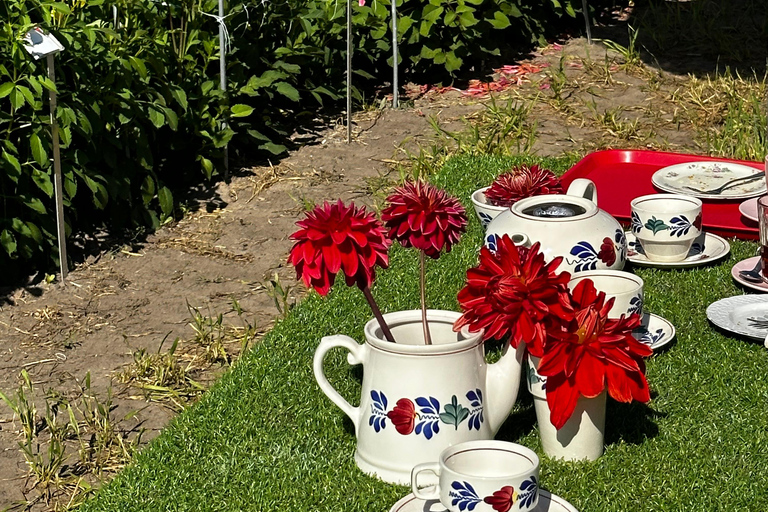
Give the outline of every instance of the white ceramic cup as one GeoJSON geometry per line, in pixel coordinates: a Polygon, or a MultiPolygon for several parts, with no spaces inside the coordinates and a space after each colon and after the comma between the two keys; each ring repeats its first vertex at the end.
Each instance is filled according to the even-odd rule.
{"type": "Polygon", "coordinates": [[[490,186],[476,190],[471,196],[471,199],[477,216],[484,230],[490,223],[490,222],[503,212],[509,209],[508,207],[492,205],[486,198],[485,193],[490,187],[490,186]]]}
{"type": "Polygon", "coordinates": [[[614,298],[615,302],[608,314],[609,318],[618,318],[622,315],[629,315],[633,313],[642,314],[644,282],[640,277],[628,272],[607,269],[581,272],[574,275],[568,283],[569,290],[573,290],[579,282],[588,279],[592,281],[597,291],[606,293],[606,299],[614,298]]]}
{"type": "Polygon", "coordinates": [[[540,462],[535,452],[518,444],[493,440],[462,442],[443,450],[437,463],[420,464],[414,467],[411,474],[411,483],[414,496],[426,500],[438,500],[450,512],[462,512],[469,510],[476,512],[493,512],[497,510],[508,510],[514,512],[537,510],[539,495],[538,483],[540,462]],[[419,475],[429,476],[438,475],[437,485],[419,489],[419,475]]]}
{"type": "Polygon", "coordinates": [[[665,262],[673,262],[685,260],[694,241],[702,232],[701,225],[702,203],[700,199],[685,195],[665,194],[654,194],[639,197],[631,201],[631,228],[637,239],[641,244],[647,258],[652,261],[665,262]]]}

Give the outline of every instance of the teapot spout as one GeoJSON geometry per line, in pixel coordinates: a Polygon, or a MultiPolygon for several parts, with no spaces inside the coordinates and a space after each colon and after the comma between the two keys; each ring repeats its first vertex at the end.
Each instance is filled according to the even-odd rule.
{"type": "Polygon", "coordinates": [[[522,367],[526,348],[525,343],[521,343],[516,349],[507,344],[500,360],[488,366],[486,375],[487,411],[488,423],[492,432],[495,435],[512,410],[517,398],[521,382],[522,367]]]}

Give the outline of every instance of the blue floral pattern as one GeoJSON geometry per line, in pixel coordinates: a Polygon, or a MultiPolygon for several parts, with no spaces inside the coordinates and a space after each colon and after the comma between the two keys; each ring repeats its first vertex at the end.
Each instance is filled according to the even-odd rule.
{"type": "Polygon", "coordinates": [[[388,402],[386,397],[383,392],[378,392],[372,389],[370,394],[372,399],[371,410],[371,415],[369,418],[369,425],[373,427],[376,432],[378,432],[386,427],[386,422],[387,418],[386,411],[388,402]]]}
{"type": "Polygon", "coordinates": [[[670,232],[673,236],[680,237],[688,234],[693,225],[684,215],[674,216],[670,221],[670,232]]]}
{"type": "Polygon", "coordinates": [[[642,311],[643,305],[643,298],[640,294],[636,296],[631,298],[629,307],[628,314],[638,313],[639,315],[642,311]]]}
{"type": "Polygon", "coordinates": [[[598,253],[588,241],[580,241],[571,249],[570,254],[577,257],[577,260],[567,260],[568,264],[575,265],[574,272],[579,272],[589,270],[596,270],[598,259],[598,253]]]}
{"type": "Polygon", "coordinates": [[[460,511],[468,510],[471,511],[484,500],[479,497],[472,485],[467,482],[461,482],[455,481],[451,483],[452,490],[449,493],[449,497],[452,498],[452,506],[458,506],[460,511]]]}
{"type": "Polygon", "coordinates": [[[440,408],[440,403],[436,398],[432,397],[427,398],[423,397],[419,397],[415,400],[420,409],[420,421],[416,424],[415,433],[424,435],[426,439],[431,439],[433,435],[439,432],[439,426],[440,418],[439,414],[440,408]]]}
{"type": "Polygon", "coordinates": [[[496,234],[489,234],[486,238],[485,244],[491,252],[495,253],[497,251],[498,247],[499,236],[496,234]]]}
{"type": "Polygon", "coordinates": [[[649,331],[644,328],[640,330],[635,331],[637,341],[638,341],[647,345],[652,346],[660,342],[666,335],[661,328],[653,332],[649,331]]]}
{"type": "Polygon", "coordinates": [[[533,506],[537,493],[538,486],[536,477],[532,475],[530,479],[522,482],[520,486],[520,491],[518,495],[518,499],[520,503],[521,509],[524,505],[527,509],[533,506]]]}
{"type": "Polygon", "coordinates": [[[631,214],[631,229],[633,233],[639,233],[641,230],[643,226],[642,222],[639,216],[636,212],[632,211],[631,214]]]}
{"type": "Polygon", "coordinates": [[[470,391],[465,395],[470,402],[471,409],[469,417],[469,430],[475,429],[479,431],[482,422],[484,421],[482,400],[483,400],[481,389],[475,389],[474,391],[470,391]]]}
{"type": "Polygon", "coordinates": [[[494,218],[484,212],[478,212],[478,216],[481,222],[481,224],[483,228],[487,228],[487,227],[493,219],[494,218]]]}

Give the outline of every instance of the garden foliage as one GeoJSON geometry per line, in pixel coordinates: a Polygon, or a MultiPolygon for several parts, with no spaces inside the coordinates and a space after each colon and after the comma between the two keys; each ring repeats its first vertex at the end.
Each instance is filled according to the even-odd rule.
{"type": "MultiPolygon", "coordinates": [[[[268,156],[284,152],[288,133],[298,124],[315,118],[320,107],[334,106],[344,92],[346,4],[336,0],[298,0],[287,2],[253,0],[228,2],[226,23],[229,37],[227,93],[219,90],[219,42],[217,21],[209,14],[217,12],[217,0],[3,0],[0,4],[0,125],[4,137],[0,146],[0,265],[8,272],[47,267],[56,260],[48,90],[57,89],[67,234],[104,225],[116,230],[145,226],[156,227],[174,215],[173,191],[218,176],[224,146],[231,143],[235,153],[259,151],[268,156]],[[35,24],[54,34],[66,48],[56,59],[56,84],[47,77],[45,61],[34,61],[22,47],[21,37],[35,24]]],[[[522,0],[402,0],[398,3],[401,73],[433,73],[437,67],[445,77],[478,65],[484,58],[502,54],[512,44],[529,44],[543,39],[547,22],[574,15],[573,0],[526,2],[522,0]]],[[[391,77],[390,5],[387,0],[369,0],[363,7],[354,2],[355,66],[361,86],[379,85],[391,77]]]]}

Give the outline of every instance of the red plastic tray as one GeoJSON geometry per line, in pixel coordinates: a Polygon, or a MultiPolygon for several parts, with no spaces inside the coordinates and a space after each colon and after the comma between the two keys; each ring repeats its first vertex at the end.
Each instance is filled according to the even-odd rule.
{"type": "MultiPolygon", "coordinates": [[[[761,170],[765,169],[765,163],[674,153],[637,150],[606,150],[589,154],[563,175],[561,181],[566,188],[575,178],[588,178],[596,184],[598,196],[598,206],[612,215],[624,224],[628,225],[630,218],[630,203],[632,199],[643,195],[664,192],[655,188],[651,181],[652,175],[660,168],[676,164],[694,161],[719,161],[737,163],[751,166],[761,170]]],[[[703,225],[707,231],[723,236],[754,240],[759,237],[757,223],[743,217],[739,211],[739,206],[744,199],[729,201],[719,201],[703,200],[703,225]]]]}

